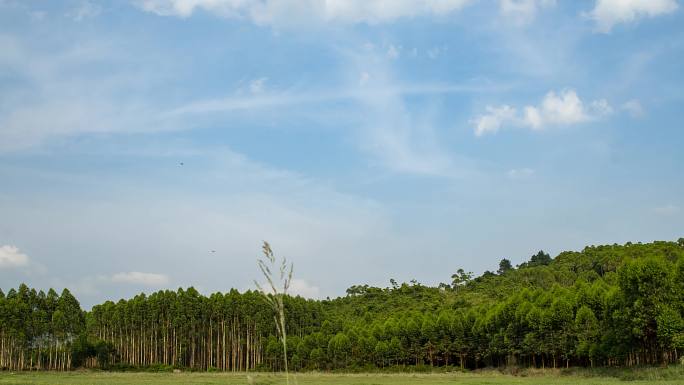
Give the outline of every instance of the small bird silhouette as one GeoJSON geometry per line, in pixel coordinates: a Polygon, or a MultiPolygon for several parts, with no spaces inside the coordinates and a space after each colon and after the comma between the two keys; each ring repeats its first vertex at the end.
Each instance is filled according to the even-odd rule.
{"type": "Polygon", "coordinates": [[[179,163],[181,167],[182,166],[185,164],[182,162],[179,163]]]}
{"type": "Polygon", "coordinates": [[[212,253],[213,253],[217,252],[214,250],[209,251],[212,253]]]}

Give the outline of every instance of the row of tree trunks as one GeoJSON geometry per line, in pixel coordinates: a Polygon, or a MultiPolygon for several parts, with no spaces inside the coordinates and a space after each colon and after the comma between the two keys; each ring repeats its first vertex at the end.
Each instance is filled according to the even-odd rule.
{"type": "Polygon", "coordinates": [[[170,326],[170,321],[166,320],[146,328],[142,325],[113,328],[104,325],[95,333],[100,339],[112,343],[116,352],[111,363],[138,366],[161,365],[174,365],[204,370],[214,369],[224,371],[241,371],[253,369],[263,362],[262,338],[255,322],[243,322],[237,317],[231,320],[222,319],[199,323],[193,323],[187,328],[181,330],[170,326]],[[160,329],[157,325],[164,325],[160,329]]]}
{"type": "Polygon", "coordinates": [[[6,336],[4,332],[0,332],[0,370],[68,370],[71,366],[71,356],[67,344],[63,342],[55,340],[45,339],[32,348],[30,348],[21,343],[19,339],[10,336],[6,336]]]}

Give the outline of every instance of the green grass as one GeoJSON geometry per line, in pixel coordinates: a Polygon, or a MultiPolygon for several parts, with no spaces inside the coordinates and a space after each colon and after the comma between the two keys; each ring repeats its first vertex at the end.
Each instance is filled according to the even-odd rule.
{"type": "MultiPolygon", "coordinates": [[[[658,380],[644,379],[626,382],[616,377],[587,377],[580,375],[563,375],[559,372],[530,373],[526,377],[505,375],[494,371],[479,373],[419,374],[329,374],[309,373],[296,375],[296,381],[291,378],[291,385],[441,385],[529,384],[570,385],[651,384],[656,383],[660,385],[684,384],[684,378],[674,378],[658,380]]],[[[240,374],[218,373],[138,373],[85,372],[51,373],[0,373],[0,384],[73,385],[96,384],[100,385],[131,384],[179,384],[266,385],[276,385],[285,384],[284,376],[260,373],[240,374]]]]}

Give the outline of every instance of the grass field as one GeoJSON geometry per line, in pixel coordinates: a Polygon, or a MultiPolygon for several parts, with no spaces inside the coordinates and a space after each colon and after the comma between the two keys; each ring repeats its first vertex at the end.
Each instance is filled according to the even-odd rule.
{"type": "MultiPolygon", "coordinates": [[[[465,385],[506,384],[561,384],[576,385],[623,384],[654,384],[665,385],[684,384],[684,379],[652,380],[645,379],[626,382],[616,378],[604,377],[561,376],[552,374],[521,377],[506,375],[492,372],[480,374],[461,373],[447,374],[318,374],[314,373],[297,374],[296,379],[290,381],[292,385],[432,385],[461,384],[465,385]]],[[[243,374],[207,373],[120,373],[98,372],[42,373],[0,373],[0,384],[77,385],[96,384],[100,385],[129,384],[181,384],[268,385],[285,384],[285,377],[266,374],[243,374]]]]}

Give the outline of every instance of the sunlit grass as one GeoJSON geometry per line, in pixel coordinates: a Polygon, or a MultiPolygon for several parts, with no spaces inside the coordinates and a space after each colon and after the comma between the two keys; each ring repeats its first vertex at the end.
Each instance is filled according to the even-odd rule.
{"type": "MultiPolygon", "coordinates": [[[[571,375],[563,375],[559,372],[536,373],[524,377],[507,375],[493,371],[481,373],[410,374],[343,374],[309,373],[295,375],[299,385],[444,385],[463,384],[467,385],[502,384],[573,384],[588,385],[611,384],[625,384],[624,380],[612,377],[590,377],[571,375]]],[[[49,373],[44,372],[22,373],[0,373],[0,384],[32,384],[41,385],[53,384],[60,385],[72,384],[76,385],[95,384],[109,385],[120,384],[179,384],[270,385],[285,384],[285,376],[261,373],[134,373],[85,372],[49,373]]],[[[642,380],[630,381],[629,384],[648,384],[655,383],[663,385],[684,384],[684,377],[666,380],[642,380]]]]}

